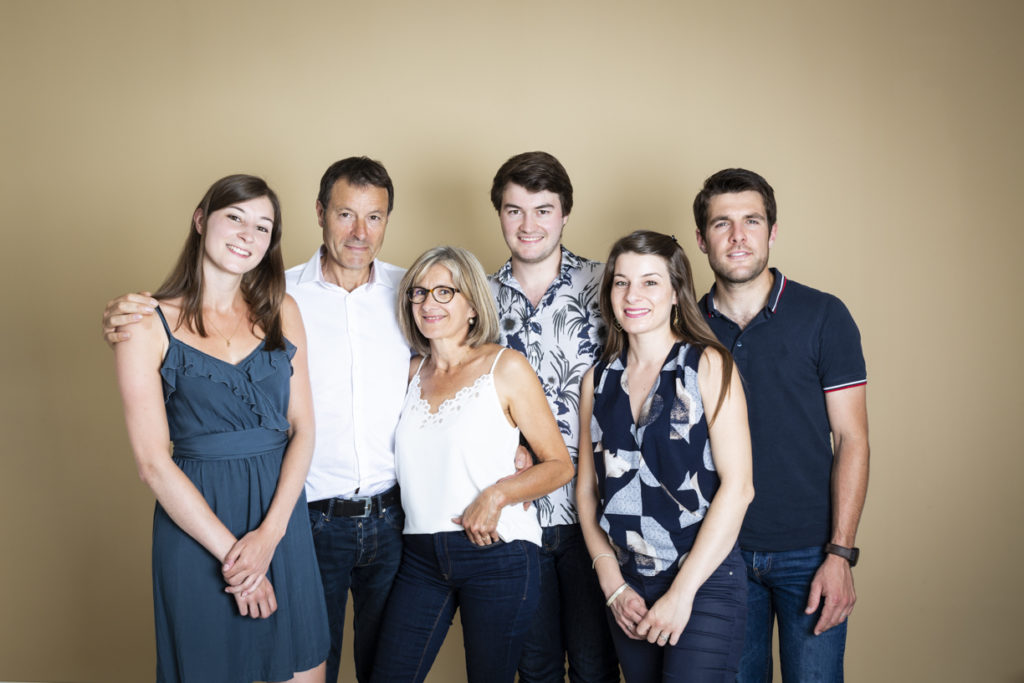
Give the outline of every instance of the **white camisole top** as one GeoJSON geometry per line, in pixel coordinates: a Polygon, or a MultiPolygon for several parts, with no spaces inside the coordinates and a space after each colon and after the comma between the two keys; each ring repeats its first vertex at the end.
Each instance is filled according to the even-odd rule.
{"type": "MultiPolygon", "coordinates": [[[[409,384],[404,405],[395,435],[396,470],[405,517],[404,534],[428,534],[463,530],[450,520],[460,515],[481,491],[498,480],[515,472],[514,459],[519,442],[519,429],[510,425],[504,413],[494,382],[494,369],[504,349],[497,354],[489,371],[442,403],[436,413],[431,413],[429,404],[421,395],[419,368],[409,384]]],[[[541,531],[535,509],[523,510],[522,504],[518,503],[503,508],[497,526],[497,533],[503,541],[524,540],[540,545],[541,531]]]]}

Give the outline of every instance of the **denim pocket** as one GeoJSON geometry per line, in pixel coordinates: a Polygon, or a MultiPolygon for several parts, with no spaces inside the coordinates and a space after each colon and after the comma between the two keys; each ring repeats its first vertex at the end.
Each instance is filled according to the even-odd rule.
{"type": "Polygon", "coordinates": [[[311,531],[314,538],[321,531],[325,523],[326,516],[320,511],[310,509],[308,512],[311,526],[311,531]]]}
{"type": "Polygon", "coordinates": [[[396,504],[388,507],[382,512],[382,517],[387,524],[394,530],[401,532],[404,528],[405,516],[404,511],[400,505],[396,504]]]}

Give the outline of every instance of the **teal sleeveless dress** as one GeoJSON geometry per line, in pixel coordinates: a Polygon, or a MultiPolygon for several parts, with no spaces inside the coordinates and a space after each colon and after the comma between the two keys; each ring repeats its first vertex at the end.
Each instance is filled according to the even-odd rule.
{"type": "MultiPolygon", "coordinates": [[[[226,593],[218,559],[177,526],[158,503],[154,512],[152,562],[158,681],[223,683],[285,680],[324,661],[330,644],[325,605],[303,493],[299,497],[285,533],[275,552],[267,574],[275,592],[279,610],[265,620],[239,615],[234,597],[226,593]]],[[[236,365],[217,359],[173,337],[161,310],[157,309],[169,339],[169,348],[161,368],[165,405],[173,448],[173,459],[198,489],[217,516],[237,538],[260,526],[276,490],[288,437],[287,411],[294,346],[288,341],[284,350],[265,351],[263,343],[236,365]]]]}

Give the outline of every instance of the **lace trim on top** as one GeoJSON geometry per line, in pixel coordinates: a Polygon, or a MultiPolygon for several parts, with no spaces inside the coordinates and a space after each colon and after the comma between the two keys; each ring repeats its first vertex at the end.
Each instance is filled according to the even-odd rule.
{"type": "Polygon", "coordinates": [[[461,411],[464,404],[471,400],[480,398],[484,385],[490,383],[493,387],[493,372],[482,374],[470,385],[460,388],[453,397],[445,399],[439,406],[437,412],[431,412],[429,403],[422,395],[419,372],[417,372],[410,387],[410,392],[415,391],[417,397],[410,407],[420,419],[418,427],[423,428],[444,424],[447,418],[456,415],[461,411]]]}

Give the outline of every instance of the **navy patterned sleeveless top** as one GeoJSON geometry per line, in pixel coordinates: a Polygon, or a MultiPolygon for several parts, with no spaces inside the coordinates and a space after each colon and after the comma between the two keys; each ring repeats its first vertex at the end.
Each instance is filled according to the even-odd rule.
{"type": "Polygon", "coordinates": [[[648,577],[676,567],[688,553],[720,482],[712,458],[697,372],[703,348],[679,342],[673,346],[640,413],[639,424],[633,422],[625,371],[626,351],[611,363],[601,362],[595,366],[595,386],[591,433],[599,493],[598,520],[614,547],[623,570],[648,577]]]}

